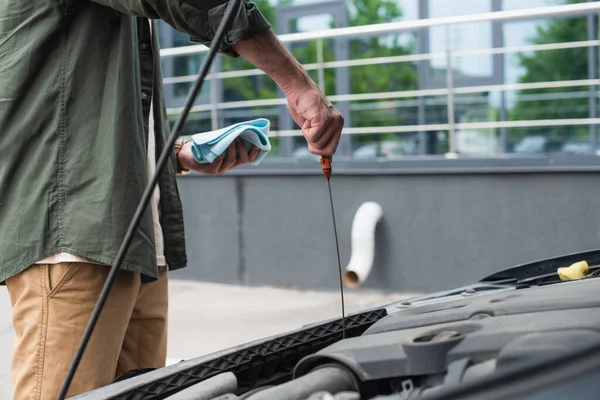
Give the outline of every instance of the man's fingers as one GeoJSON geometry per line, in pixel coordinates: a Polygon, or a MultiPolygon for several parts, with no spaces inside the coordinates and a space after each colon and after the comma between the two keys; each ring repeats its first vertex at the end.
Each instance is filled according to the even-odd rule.
{"type": "Polygon", "coordinates": [[[223,155],[218,156],[220,157],[215,158],[215,159],[212,163],[207,165],[206,173],[211,174],[211,175],[218,174],[221,167],[223,163],[224,157],[223,155]]]}
{"type": "Polygon", "coordinates": [[[234,165],[237,160],[237,156],[236,145],[235,140],[234,142],[230,144],[227,150],[227,155],[225,160],[227,163],[227,165],[234,165]]]}
{"type": "Polygon", "coordinates": [[[321,127],[322,132],[318,135],[318,139],[312,142],[313,146],[319,149],[324,149],[329,143],[331,141],[335,131],[336,127],[334,124],[328,124],[321,127]]]}
{"type": "Polygon", "coordinates": [[[342,115],[338,113],[336,109],[332,106],[323,114],[325,114],[322,119],[322,123],[319,129],[323,130],[322,134],[318,135],[318,139],[313,143],[316,148],[323,149],[331,142],[334,135],[338,134],[340,127],[340,121],[343,125],[343,120],[342,115]]]}
{"type": "Polygon", "coordinates": [[[309,141],[309,151],[313,154],[323,156],[328,156],[333,155],[339,143],[341,135],[341,131],[343,127],[343,120],[338,119],[328,125],[327,129],[321,136],[323,140],[319,139],[318,141],[314,142],[309,141]]]}
{"type": "Polygon", "coordinates": [[[323,134],[319,141],[317,142],[315,146],[322,151],[326,151],[329,146],[330,148],[332,143],[336,141],[339,136],[339,124],[336,120],[328,125],[326,130],[323,134]]]}
{"type": "Polygon", "coordinates": [[[231,143],[227,149],[225,158],[222,164],[219,169],[219,173],[223,173],[228,170],[232,168],[236,163],[237,162],[236,149],[235,143],[231,143]]]}
{"type": "Polygon", "coordinates": [[[245,145],[244,144],[243,140],[238,138],[236,141],[237,155],[238,153],[237,161],[235,166],[239,166],[245,164],[249,162],[249,157],[247,149],[245,145]]]}
{"type": "Polygon", "coordinates": [[[253,162],[257,157],[259,154],[260,150],[258,147],[254,146],[253,146],[249,154],[249,162],[253,162]]]}
{"type": "Polygon", "coordinates": [[[344,122],[343,117],[333,108],[328,110],[329,112],[320,119],[320,121],[311,126],[311,121],[307,121],[303,128],[304,134],[309,144],[309,150],[315,154],[323,155],[327,155],[336,149],[344,122]]]}
{"type": "Polygon", "coordinates": [[[334,128],[334,133],[330,141],[322,150],[325,153],[322,155],[333,155],[338,146],[339,142],[341,138],[341,133],[344,124],[343,119],[339,120],[338,119],[338,124],[334,128]]]}
{"type": "Polygon", "coordinates": [[[322,147],[318,142],[328,138],[323,138],[322,130],[328,129],[326,123],[318,124],[310,120],[306,120],[302,128],[303,135],[311,147],[320,149],[322,147]]]}

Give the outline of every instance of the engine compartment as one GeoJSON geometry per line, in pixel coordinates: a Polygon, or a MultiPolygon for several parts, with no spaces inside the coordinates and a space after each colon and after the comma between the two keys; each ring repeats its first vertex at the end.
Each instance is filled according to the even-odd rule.
{"type": "Polygon", "coordinates": [[[142,374],[77,397],[88,400],[123,399],[217,400],[249,399],[254,400],[395,400],[433,395],[449,388],[461,388],[502,373],[518,371],[519,366],[600,343],[600,280],[594,276],[577,281],[540,283],[526,276],[531,282],[524,285],[514,281],[483,282],[460,288],[405,300],[346,316],[343,324],[340,318],[315,323],[284,334],[263,339],[142,374]],[[346,338],[342,339],[342,326],[346,326],[346,338]]]}
{"type": "Polygon", "coordinates": [[[293,380],[284,384],[264,389],[240,398],[255,399],[296,399],[301,400],[334,399],[395,399],[415,397],[434,392],[444,387],[473,381],[530,362],[588,346],[600,342],[600,299],[596,295],[600,287],[600,280],[591,279],[538,287],[479,293],[475,290],[445,301],[414,303],[405,301],[387,306],[388,315],[372,325],[360,336],[339,341],[305,357],[295,365],[293,380]],[[309,387],[302,380],[306,376],[317,377],[337,368],[349,383],[344,384],[323,378],[320,386],[309,387]],[[327,390],[330,385],[337,390],[327,390]],[[280,390],[285,385],[288,391],[280,390]]]}

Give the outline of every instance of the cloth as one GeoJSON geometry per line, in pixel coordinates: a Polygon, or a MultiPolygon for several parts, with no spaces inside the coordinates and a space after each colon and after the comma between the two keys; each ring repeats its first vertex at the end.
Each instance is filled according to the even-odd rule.
{"type": "MultiPolygon", "coordinates": [[[[161,19],[199,43],[209,43],[220,20],[225,0],[208,12],[198,9],[189,1],[141,0],[98,0],[75,2],[35,0],[0,1],[0,283],[45,257],[65,252],[106,264],[113,262],[147,182],[146,149],[151,102],[155,102],[156,152],[160,153],[167,139],[169,128],[164,98],[158,40],[150,35],[149,19],[161,19]]],[[[160,178],[161,217],[166,260],[171,270],[187,266],[182,207],[176,181],[176,159],[174,153],[160,178]]],[[[149,209],[143,218],[123,262],[124,269],[141,271],[144,283],[157,278],[152,216],[149,209]]],[[[246,8],[239,13],[221,51],[232,56],[231,44],[270,29],[269,24],[251,2],[246,2],[246,8]]]]}
{"type": "MultiPolygon", "coordinates": [[[[80,263],[37,264],[6,281],[12,308],[12,318],[15,331],[15,345],[12,358],[13,400],[55,400],[109,272],[109,267],[80,263]]],[[[168,291],[168,272],[166,267],[159,270],[159,280],[142,285],[139,272],[119,271],[102,313],[70,387],[67,397],[87,392],[111,383],[121,375],[136,369],[165,367],[167,347],[168,291]]]]}
{"type": "Polygon", "coordinates": [[[271,149],[271,145],[268,137],[269,133],[270,121],[264,118],[260,118],[244,122],[238,123],[221,129],[195,134],[190,137],[193,143],[191,148],[195,161],[199,163],[212,163],[219,156],[224,153],[227,149],[238,137],[242,139],[247,149],[250,150],[252,146],[257,146],[260,150],[258,155],[251,165],[258,165],[271,149]]]}

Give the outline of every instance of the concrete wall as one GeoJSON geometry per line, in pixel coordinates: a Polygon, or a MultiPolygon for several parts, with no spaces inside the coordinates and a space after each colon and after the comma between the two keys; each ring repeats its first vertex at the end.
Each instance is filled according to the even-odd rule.
{"type": "MultiPolygon", "coordinates": [[[[582,172],[542,173],[457,174],[333,175],[332,183],[343,268],[350,259],[350,224],[358,207],[366,200],[381,203],[385,215],[377,228],[377,254],[373,271],[364,287],[411,291],[436,291],[472,282],[490,273],[521,263],[556,255],[600,247],[600,174],[582,172]]],[[[330,289],[338,287],[337,265],[326,180],[319,174],[307,176],[232,176],[210,177],[191,175],[180,178],[180,189],[185,211],[189,268],[176,273],[176,277],[203,281],[252,285],[270,285],[308,289],[330,289]]]]}

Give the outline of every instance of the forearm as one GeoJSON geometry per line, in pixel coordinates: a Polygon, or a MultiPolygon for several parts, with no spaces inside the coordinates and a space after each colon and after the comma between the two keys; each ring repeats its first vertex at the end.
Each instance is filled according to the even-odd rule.
{"type": "Polygon", "coordinates": [[[285,93],[287,104],[293,119],[300,128],[308,143],[308,148],[311,153],[323,156],[330,156],[334,154],[339,141],[344,121],[342,117],[315,82],[310,77],[298,61],[290,53],[273,33],[269,31],[234,44],[233,49],[240,55],[270,76],[285,93]]]}
{"type": "Polygon", "coordinates": [[[241,56],[270,76],[281,89],[286,92],[299,86],[309,86],[314,85],[314,83],[301,65],[287,49],[283,45],[271,30],[269,30],[250,39],[238,42],[232,48],[241,56]]]}

